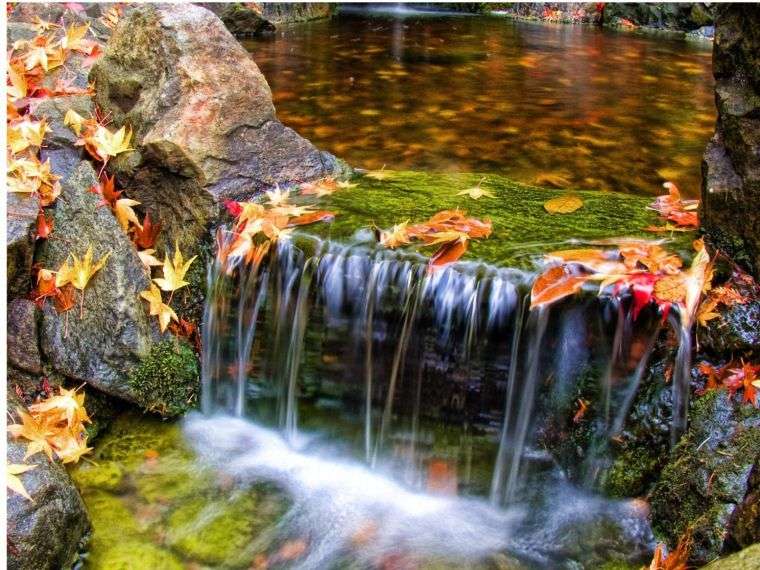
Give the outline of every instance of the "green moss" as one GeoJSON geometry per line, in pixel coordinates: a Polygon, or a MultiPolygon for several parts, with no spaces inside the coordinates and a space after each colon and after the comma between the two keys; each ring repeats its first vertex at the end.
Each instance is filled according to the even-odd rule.
{"type": "Polygon", "coordinates": [[[111,548],[87,562],[86,567],[92,570],[183,570],[187,567],[175,556],[171,553],[154,545],[148,541],[140,540],[120,540],[111,548]]]}
{"type": "Polygon", "coordinates": [[[728,397],[726,390],[709,392],[695,401],[690,416],[692,424],[689,431],[672,453],[673,458],[663,471],[650,499],[654,531],[672,547],[687,529],[692,529],[694,544],[692,555],[695,560],[705,561],[714,558],[722,550],[725,532],[734,506],[744,498],[747,478],[754,462],[760,454],[760,412],[751,406],[744,406],[728,397]]]}
{"type": "Polygon", "coordinates": [[[760,543],[748,547],[741,551],[730,556],[715,561],[706,566],[706,570],[752,570],[760,568],[760,543]]]}
{"type": "MultiPolygon", "coordinates": [[[[354,179],[355,187],[341,190],[319,201],[319,206],[338,213],[332,223],[313,224],[303,229],[310,234],[345,242],[352,240],[357,230],[374,226],[386,228],[405,220],[424,221],[439,210],[460,208],[476,218],[493,220],[493,233],[489,239],[473,241],[465,258],[477,259],[496,265],[528,267],[532,255],[567,246],[569,240],[585,241],[623,236],[653,237],[642,229],[650,225],[661,225],[655,213],[645,208],[652,199],[613,192],[587,191],[575,192],[585,201],[582,208],[570,214],[548,214],[543,207],[544,201],[566,194],[566,191],[529,186],[495,175],[408,172],[389,172],[384,181],[362,176],[354,179]],[[493,193],[494,198],[484,197],[477,200],[457,195],[459,191],[476,185],[485,177],[481,187],[493,193]]],[[[677,235],[678,247],[687,250],[691,236],[677,235]]],[[[431,254],[431,248],[424,248],[422,253],[431,254]]]]}
{"type": "Polygon", "coordinates": [[[70,474],[76,485],[81,488],[95,489],[99,489],[111,491],[118,489],[122,482],[124,474],[123,468],[119,465],[115,463],[93,463],[81,462],[74,468],[70,470],[70,474]]]}
{"type": "Polygon", "coordinates": [[[174,416],[184,413],[196,403],[200,383],[198,359],[192,349],[185,342],[174,340],[164,340],[153,346],[149,354],[136,369],[130,372],[128,379],[129,386],[137,395],[140,404],[148,410],[157,412],[164,416],[174,416]]]}
{"type": "Polygon", "coordinates": [[[268,523],[272,523],[282,512],[272,503],[262,502],[253,491],[230,499],[224,498],[210,501],[202,497],[190,500],[184,503],[172,513],[168,521],[167,543],[183,555],[206,564],[235,568],[247,568],[260,545],[254,543],[258,534],[268,523]]]}
{"type": "Polygon", "coordinates": [[[641,445],[623,450],[618,454],[613,464],[607,471],[603,477],[601,484],[603,491],[609,496],[618,498],[641,496],[645,494],[649,486],[659,473],[658,469],[661,462],[659,455],[653,451],[651,447],[641,445]]]}

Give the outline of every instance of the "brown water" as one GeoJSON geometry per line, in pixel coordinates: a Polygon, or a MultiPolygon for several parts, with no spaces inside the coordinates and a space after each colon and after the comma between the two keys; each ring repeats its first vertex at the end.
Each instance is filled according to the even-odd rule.
{"type": "Polygon", "coordinates": [[[675,39],[648,37],[581,26],[519,23],[498,17],[343,14],[329,21],[318,21],[285,29],[272,38],[247,44],[271,86],[279,118],[321,147],[359,167],[447,171],[496,172],[527,183],[652,194],[662,193],[661,182],[672,179],[691,197],[699,193],[701,156],[715,121],[710,45],[675,39]]]}

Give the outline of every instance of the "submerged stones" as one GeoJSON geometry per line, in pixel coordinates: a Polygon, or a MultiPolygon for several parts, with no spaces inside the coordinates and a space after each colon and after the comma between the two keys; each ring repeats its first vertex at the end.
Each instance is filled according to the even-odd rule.
{"type": "Polygon", "coordinates": [[[105,55],[93,68],[91,75],[97,86],[96,102],[100,109],[112,117],[115,125],[128,125],[134,130],[137,152],[112,166],[119,177],[151,216],[162,221],[167,242],[178,239],[181,245],[191,245],[201,237],[224,199],[251,195],[257,191],[278,184],[315,179],[339,173],[338,159],[321,151],[277,120],[269,86],[253,60],[213,13],[199,6],[185,5],[145,5],[130,12],[119,25],[108,44],[105,55]]]}

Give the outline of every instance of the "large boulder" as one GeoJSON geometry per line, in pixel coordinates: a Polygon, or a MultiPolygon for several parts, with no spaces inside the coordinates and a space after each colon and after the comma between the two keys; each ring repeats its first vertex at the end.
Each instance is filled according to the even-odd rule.
{"type": "Polygon", "coordinates": [[[717,4],[715,38],[713,54],[713,70],[716,82],[715,89],[718,117],[715,134],[708,146],[703,160],[702,211],[702,222],[714,244],[727,252],[753,272],[756,278],[760,277],[760,210],[756,207],[760,200],[760,7],[755,4],[717,4]]]}
{"type": "MultiPolygon", "coordinates": [[[[77,552],[89,530],[89,522],[84,503],[65,469],[60,465],[51,461],[42,453],[38,453],[24,460],[26,445],[19,441],[8,439],[7,463],[37,465],[34,469],[18,475],[21,482],[31,497],[31,501],[14,492],[8,491],[7,505],[8,569],[13,570],[56,570],[70,567],[75,560],[77,552]]],[[[9,393],[9,407],[14,408],[21,404],[9,393]]]]}
{"type": "Polygon", "coordinates": [[[42,374],[42,365],[39,347],[37,320],[37,310],[35,305],[32,301],[25,299],[15,299],[8,303],[7,348],[8,363],[26,372],[33,374],[42,374]]]}
{"type": "Polygon", "coordinates": [[[6,192],[7,211],[6,226],[6,246],[7,256],[6,263],[8,294],[8,300],[27,295],[31,288],[31,274],[35,244],[35,222],[40,206],[36,196],[18,193],[6,192]]]}
{"type": "Polygon", "coordinates": [[[184,5],[145,5],[132,11],[122,20],[108,43],[105,55],[94,67],[90,76],[96,83],[96,102],[100,109],[112,117],[114,125],[128,125],[134,130],[137,152],[112,165],[130,194],[153,216],[164,224],[163,239],[191,246],[204,234],[210,220],[217,214],[221,202],[228,198],[243,198],[275,185],[320,178],[339,172],[339,162],[332,156],[319,150],[277,120],[269,86],[250,56],[213,13],[199,6],[184,5]]]}
{"type": "Polygon", "coordinates": [[[97,182],[97,176],[89,162],[83,161],[62,184],[63,190],[55,205],[54,214],[55,229],[42,250],[41,263],[46,268],[57,270],[72,253],[81,258],[89,247],[93,248],[95,261],[110,252],[110,256],[105,265],[91,280],[84,293],[84,304],[81,316],[79,307],[60,315],[49,302],[43,312],[41,331],[41,346],[44,355],[54,370],[69,378],[87,382],[107,393],[136,401],[136,395],[127,382],[128,371],[137,366],[150,350],[155,331],[139,293],[149,287],[150,279],[133,246],[108,208],[99,203],[100,197],[88,190],[97,182]]]}

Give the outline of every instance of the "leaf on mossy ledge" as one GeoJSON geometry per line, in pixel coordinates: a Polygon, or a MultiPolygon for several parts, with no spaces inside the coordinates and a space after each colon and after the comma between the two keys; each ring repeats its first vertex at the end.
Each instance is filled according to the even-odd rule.
{"type": "Polygon", "coordinates": [[[551,214],[566,214],[571,213],[579,209],[583,206],[583,201],[579,196],[572,194],[567,194],[547,201],[543,205],[545,210],[551,214]]]}
{"type": "Polygon", "coordinates": [[[531,309],[554,303],[561,299],[574,294],[580,290],[585,282],[590,278],[586,275],[581,275],[574,273],[566,266],[557,266],[548,269],[535,280],[531,292],[531,309]]]}

